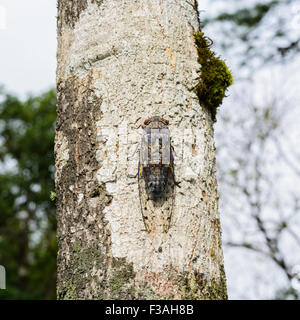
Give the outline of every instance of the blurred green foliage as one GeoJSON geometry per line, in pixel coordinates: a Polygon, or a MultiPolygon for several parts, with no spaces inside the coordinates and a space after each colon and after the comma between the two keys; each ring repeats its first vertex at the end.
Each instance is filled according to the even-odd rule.
{"type": "Polygon", "coordinates": [[[50,200],[50,194],[54,189],[54,144],[56,109],[56,97],[54,89],[39,96],[30,97],[23,101],[12,95],[0,92],[0,242],[0,262],[6,269],[6,290],[0,290],[0,299],[55,299],[56,275],[56,254],[57,248],[55,232],[56,228],[55,203],[50,200]]]}
{"type": "Polygon", "coordinates": [[[294,288],[290,287],[286,288],[284,288],[276,292],[274,300],[299,300],[299,294],[294,288]]]}
{"type": "MultiPolygon", "coordinates": [[[[231,13],[225,12],[221,12],[216,18],[217,21],[230,21],[234,22],[237,26],[244,26],[250,28],[257,27],[260,22],[262,21],[266,14],[270,12],[272,8],[278,5],[281,1],[275,0],[276,1],[271,1],[264,3],[255,3],[250,7],[246,7],[238,8],[231,13]]],[[[246,2],[243,4],[246,5],[246,2]]]]}

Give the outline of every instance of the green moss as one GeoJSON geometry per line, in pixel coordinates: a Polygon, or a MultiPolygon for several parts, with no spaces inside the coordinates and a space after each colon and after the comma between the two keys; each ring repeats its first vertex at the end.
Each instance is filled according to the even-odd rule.
{"type": "MultiPolygon", "coordinates": [[[[93,247],[82,247],[82,244],[80,240],[76,240],[73,245],[72,250],[70,254],[70,263],[68,273],[64,276],[66,277],[66,281],[62,283],[62,281],[57,287],[57,295],[58,299],[80,299],[84,297],[84,292],[86,288],[91,284],[92,278],[97,282],[97,277],[91,275],[91,271],[95,265],[99,269],[101,268],[105,259],[99,248],[93,247]]],[[[105,283],[99,283],[98,293],[104,295],[105,283]]]]}
{"type": "MultiPolygon", "coordinates": [[[[76,299],[76,286],[73,284],[72,279],[69,279],[66,284],[64,289],[65,293],[64,298],[66,300],[72,300],[76,299]]],[[[61,290],[60,291],[59,287],[57,291],[60,292],[61,290]]]]}
{"type": "Polygon", "coordinates": [[[56,199],[56,192],[52,191],[50,193],[50,199],[51,201],[55,201],[56,199]]]}
{"type": "Polygon", "coordinates": [[[111,274],[108,280],[107,273],[109,255],[104,255],[97,247],[83,247],[81,240],[76,240],[73,245],[70,257],[69,273],[67,275],[67,280],[63,283],[57,286],[57,295],[58,299],[79,299],[86,298],[86,290],[89,290],[91,282],[97,283],[97,291],[89,298],[102,300],[108,298],[111,299],[135,299],[135,287],[134,282],[135,274],[132,263],[127,263],[125,258],[112,258],[111,274]],[[97,276],[91,274],[93,267],[103,272],[103,278],[101,279],[97,276]]]}
{"type": "Polygon", "coordinates": [[[221,278],[219,281],[211,280],[210,281],[206,278],[202,275],[190,273],[192,274],[185,273],[178,279],[180,289],[180,293],[183,300],[227,300],[227,292],[225,274],[222,269],[221,278]]]}
{"type": "MultiPolygon", "coordinates": [[[[105,299],[120,300],[129,299],[150,300],[148,299],[161,300],[170,300],[175,298],[173,293],[163,295],[157,292],[157,288],[147,281],[137,284],[135,281],[136,275],[132,263],[128,263],[125,258],[117,258],[111,257],[109,253],[105,253],[98,247],[84,247],[81,240],[77,239],[72,246],[68,268],[64,274],[65,281],[60,281],[57,290],[57,295],[58,299],[105,299]],[[98,270],[97,274],[91,273],[94,267],[98,270]],[[91,283],[94,283],[94,290],[91,290],[91,283]]],[[[204,274],[192,273],[184,272],[179,274],[174,272],[169,274],[168,281],[175,284],[179,289],[179,293],[183,300],[218,300],[227,299],[226,279],[224,271],[222,267],[220,279],[216,280],[208,280],[204,274]]],[[[153,273],[153,279],[157,278],[153,273]]],[[[158,278],[162,277],[159,274],[158,278]]]]}
{"type": "Polygon", "coordinates": [[[196,88],[196,92],[200,103],[210,110],[214,121],[216,118],[217,108],[221,105],[227,89],[233,82],[233,77],[230,71],[224,61],[215,55],[215,53],[210,49],[211,41],[206,37],[205,37],[203,31],[198,32],[194,33],[195,42],[197,47],[198,55],[198,61],[201,66],[201,79],[199,83],[196,88]]]}
{"type": "Polygon", "coordinates": [[[128,264],[125,258],[113,258],[113,262],[112,267],[113,272],[112,276],[109,281],[110,293],[110,299],[134,299],[135,295],[135,288],[134,283],[135,273],[133,269],[133,264],[128,264]]]}

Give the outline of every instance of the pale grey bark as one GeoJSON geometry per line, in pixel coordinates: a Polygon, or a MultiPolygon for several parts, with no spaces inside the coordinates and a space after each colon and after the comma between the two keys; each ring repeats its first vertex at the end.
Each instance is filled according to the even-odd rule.
{"type": "Polygon", "coordinates": [[[199,29],[198,15],[194,1],[166,0],[73,1],[72,7],[67,1],[59,0],[58,5],[58,62],[57,75],[58,113],[56,143],[56,176],[58,220],[58,299],[223,299],[227,298],[223,259],[215,166],[215,153],[212,115],[199,102],[194,90],[201,76],[201,67],[197,61],[197,50],[194,39],[194,32],[199,29]],[[138,147],[143,120],[155,115],[159,115],[169,120],[171,133],[176,154],[175,170],[177,180],[181,182],[181,188],[176,188],[173,214],[168,232],[163,231],[157,209],[154,230],[148,234],[143,223],[139,199],[137,175],[138,147]]]}

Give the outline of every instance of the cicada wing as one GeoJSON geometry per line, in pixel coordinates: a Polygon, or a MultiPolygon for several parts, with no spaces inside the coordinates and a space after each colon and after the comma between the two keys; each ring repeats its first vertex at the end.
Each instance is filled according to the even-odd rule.
{"type": "Polygon", "coordinates": [[[153,207],[148,195],[146,186],[147,182],[147,179],[143,165],[139,162],[138,174],[138,178],[139,196],[140,200],[141,212],[143,220],[146,230],[150,233],[154,228],[154,216],[153,207]]]}
{"type": "Polygon", "coordinates": [[[165,198],[164,203],[162,209],[163,229],[166,234],[169,230],[171,225],[171,221],[174,209],[175,189],[171,169],[169,166],[167,175],[165,193],[165,198]]]}

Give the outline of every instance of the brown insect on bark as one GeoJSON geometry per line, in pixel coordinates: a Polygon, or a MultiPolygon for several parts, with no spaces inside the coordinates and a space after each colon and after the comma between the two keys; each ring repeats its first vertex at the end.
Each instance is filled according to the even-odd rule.
{"type": "Polygon", "coordinates": [[[155,115],[145,121],[143,127],[143,134],[140,149],[140,155],[138,172],[139,192],[142,215],[147,232],[152,232],[162,226],[164,232],[169,231],[174,202],[174,188],[175,184],[173,150],[170,139],[170,132],[168,127],[169,121],[155,115]]]}

